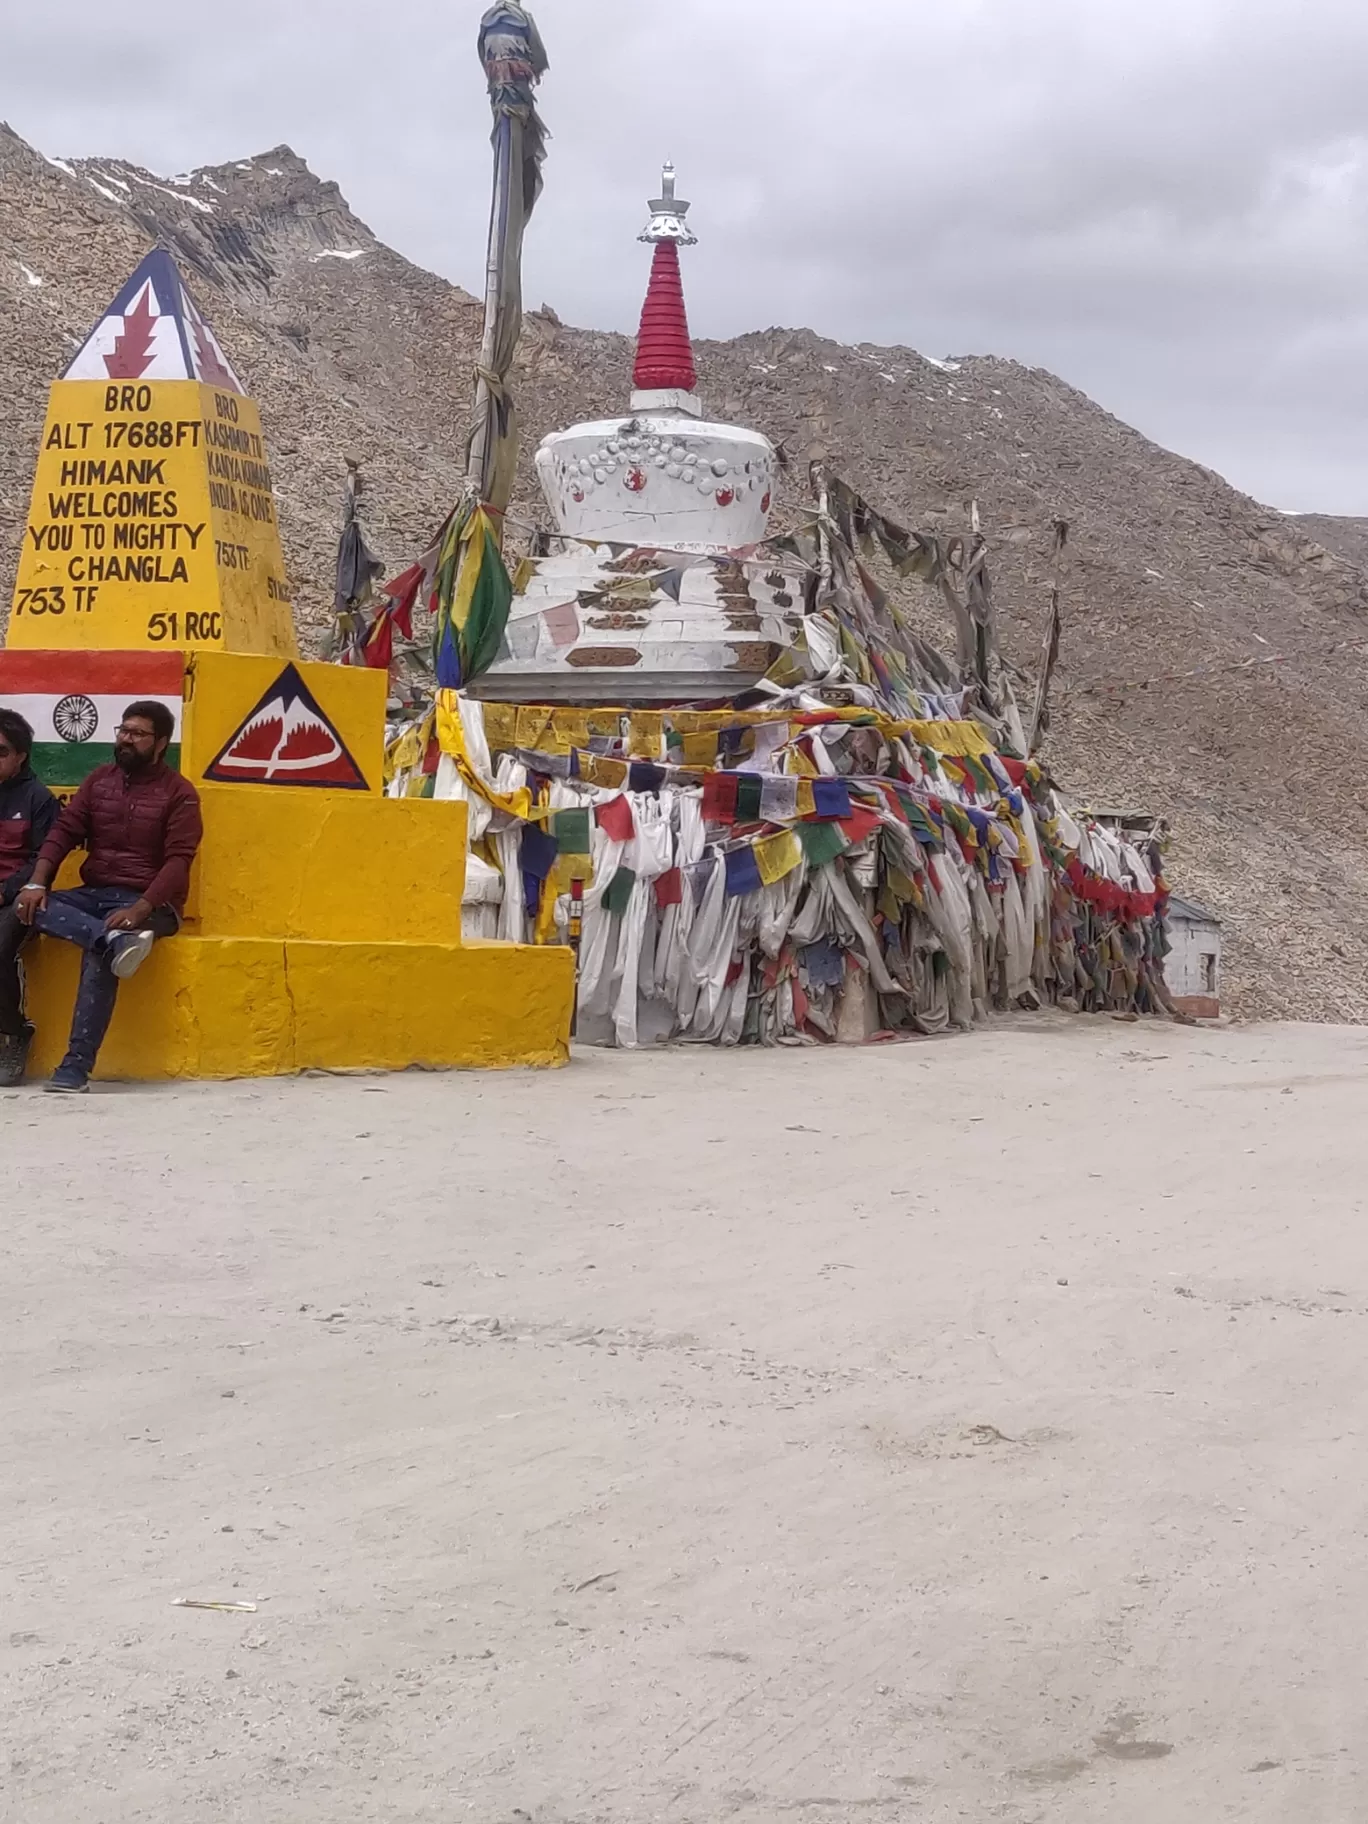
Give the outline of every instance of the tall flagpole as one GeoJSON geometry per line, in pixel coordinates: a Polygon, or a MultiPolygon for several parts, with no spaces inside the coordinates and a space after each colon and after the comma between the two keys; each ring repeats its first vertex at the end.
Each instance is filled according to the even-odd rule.
{"type": "Polygon", "coordinates": [[[512,587],[502,560],[503,520],[516,481],[518,430],[509,380],[522,332],[522,248],[526,226],[539,195],[546,134],[536,108],[535,90],[548,63],[532,16],[514,0],[499,0],[484,13],[479,34],[479,53],[486,75],[493,117],[494,169],[486,273],[485,318],[476,378],[475,410],[466,445],[467,467],[462,494],[424,559],[427,595],[434,615],[434,674],[441,689],[465,687],[494,660],[507,622],[512,587]]]}
{"type": "Polygon", "coordinates": [[[521,260],[524,231],[541,187],[540,171],[546,135],[535,105],[535,88],[549,65],[533,16],[514,0],[499,0],[482,17],[478,51],[485,70],[494,122],[493,182],[486,270],[485,315],[467,468],[467,493],[475,502],[490,504],[498,515],[506,508],[516,461],[515,430],[508,381],[522,328],[521,260]]]}
{"type": "Polygon", "coordinates": [[[506,114],[496,117],[493,185],[487,255],[484,328],[477,378],[475,409],[467,472],[467,490],[478,499],[485,497],[486,464],[489,450],[492,392],[490,383],[495,350],[502,285],[503,255],[506,240],[510,184],[512,122],[506,114]]]}

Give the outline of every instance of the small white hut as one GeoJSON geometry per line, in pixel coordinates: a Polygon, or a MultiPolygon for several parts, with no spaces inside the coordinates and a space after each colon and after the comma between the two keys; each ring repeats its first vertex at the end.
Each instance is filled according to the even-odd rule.
{"type": "Polygon", "coordinates": [[[1178,1010],[1195,1018],[1212,1019],[1219,1017],[1222,946],[1221,924],[1216,915],[1203,907],[1175,895],[1170,899],[1166,924],[1171,949],[1165,964],[1165,978],[1178,1010]]]}

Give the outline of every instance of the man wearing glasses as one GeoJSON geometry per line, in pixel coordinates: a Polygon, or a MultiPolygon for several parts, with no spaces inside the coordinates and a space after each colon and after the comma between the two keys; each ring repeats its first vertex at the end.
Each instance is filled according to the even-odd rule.
{"type": "Polygon", "coordinates": [[[115,734],[113,763],[94,769],[61,812],[12,908],[0,912],[0,1047],[0,1063],[8,1063],[0,1084],[21,1081],[33,1030],[14,1018],[19,1004],[18,954],[34,930],[73,942],[85,952],[67,1054],[45,1088],[54,1093],[84,1093],[113,1014],[119,980],[130,976],[146,960],[155,939],[176,933],[188,891],[190,867],[202,839],[200,804],[194,787],[163,761],[175,727],[172,713],[162,702],[142,701],[129,705],[115,734]],[[50,884],[68,853],[79,846],[87,851],[80,888],[50,893],[50,884]]]}

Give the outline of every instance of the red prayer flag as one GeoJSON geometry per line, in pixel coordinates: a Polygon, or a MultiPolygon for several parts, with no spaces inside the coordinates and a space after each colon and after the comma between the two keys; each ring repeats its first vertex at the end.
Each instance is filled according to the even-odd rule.
{"type": "Polygon", "coordinates": [[[366,636],[362,652],[363,662],[367,668],[387,670],[393,661],[393,619],[388,608],[382,604],[366,636]]]}
{"type": "Polygon", "coordinates": [[[631,804],[625,795],[621,795],[598,807],[596,815],[597,823],[612,842],[629,842],[635,834],[635,823],[631,804]]]}
{"type": "Polygon", "coordinates": [[[876,812],[861,806],[855,806],[849,818],[839,820],[841,829],[852,846],[862,842],[879,827],[880,820],[876,812]]]}
{"type": "Polygon", "coordinates": [[[702,811],[705,822],[728,825],[735,822],[739,781],[739,774],[722,770],[714,770],[705,778],[702,811]]]}
{"type": "Polygon", "coordinates": [[[671,906],[681,904],[683,897],[682,872],[679,868],[673,868],[657,880],[655,889],[658,908],[663,910],[671,906]]]}
{"type": "Polygon", "coordinates": [[[393,605],[391,618],[404,638],[413,640],[412,615],[419,589],[425,573],[422,563],[415,563],[384,587],[383,593],[391,600],[393,605]]]}
{"type": "Polygon", "coordinates": [[[894,786],[883,782],[876,782],[879,790],[892,814],[905,826],[910,826],[910,821],[907,812],[894,786]]]}

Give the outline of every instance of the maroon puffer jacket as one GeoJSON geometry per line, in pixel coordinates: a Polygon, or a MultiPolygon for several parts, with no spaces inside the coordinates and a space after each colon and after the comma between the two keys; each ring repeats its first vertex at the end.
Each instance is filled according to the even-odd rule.
{"type": "Polygon", "coordinates": [[[190,866],[203,837],[199,796],[189,781],[160,762],[143,773],[127,774],[112,762],[92,771],[62,812],[38,859],[57,867],[72,849],[83,846],[89,852],[81,876],[88,886],[118,886],[135,890],[153,906],[169,905],[181,912],[188,892],[190,866]]]}

